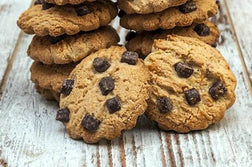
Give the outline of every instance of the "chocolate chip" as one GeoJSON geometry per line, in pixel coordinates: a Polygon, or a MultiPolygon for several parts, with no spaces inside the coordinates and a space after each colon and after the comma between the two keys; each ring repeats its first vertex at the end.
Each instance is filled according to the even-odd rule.
{"type": "Polygon", "coordinates": [[[86,114],[81,123],[82,127],[83,127],[89,131],[92,132],[96,132],[94,131],[98,130],[100,123],[101,122],[92,116],[88,114],[86,114]]]}
{"type": "Polygon", "coordinates": [[[219,81],[217,82],[215,82],[211,87],[209,90],[209,93],[214,100],[218,100],[218,99],[226,94],[227,90],[224,84],[222,83],[224,82],[219,81]]]}
{"type": "Polygon", "coordinates": [[[131,65],[136,65],[138,61],[138,58],[139,56],[137,52],[127,51],[125,51],[122,56],[121,61],[123,63],[127,63],[131,65]]]}
{"type": "Polygon", "coordinates": [[[122,10],[120,10],[118,14],[119,17],[121,18],[125,15],[127,14],[122,10]]]}
{"type": "Polygon", "coordinates": [[[132,31],[131,32],[130,30],[126,36],[126,41],[130,41],[132,39],[136,37],[136,32],[132,31]]]}
{"type": "Polygon", "coordinates": [[[180,63],[176,63],[175,66],[175,71],[177,72],[178,76],[184,78],[188,78],[192,75],[194,71],[192,67],[191,67],[187,64],[179,62],[180,63]]]}
{"type": "Polygon", "coordinates": [[[66,107],[65,109],[61,109],[57,111],[56,120],[58,121],[65,122],[69,122],[70,118],[69,117],[70,112],[66,107]]]}
{"type": "Polygon", "coordinates": [[[55,5],[53,4],[47,3],[42,0],[41,3],[42,1],[42,10],[46,10],[51,8],[55,5]]]}
{"type": "Polygon", "coordinates": [[[93,66],[97,72],[101,73],[104,72],[111,66],[109,62],[104,58],[95,58],[93,62],[93,66]]]}
{"type": "Polygon", "coordinates": [[[94,11],[93,10],[91,7],[90,7],[86,5],[79,5],[75,7],[75,10],[78,16],[83,16],[88,14],[94,11]]]}
{"type": "Polygon", "coordinates": [[[192,0],[189,1],[184,4],[180,6],[179,7],[180,12],[185,13],[189,13],[194,11],[197,10],[197,6],[195,2],[192,0]]]}
{"type": "Polygon", "coordinates": [[[101,91],[104,96],[108,95],[112,90],[113,92],[114,86],[115,88],[114,81],[111,77],[104,77],[104,79],[103,77],[99,83],[99,86],[101,91]]]}
{"type": "Polygon", "coordinates": [[[110,113],[112,114],[120,110],[121,108],[121,104],[120,99],[117,95],[116,97],[109,99],[106,101],[106,105],[110,113]]]}
{"type": "Polygon", "coordinates": [[[218,0],[216,0],[216,4],[217,4],[219,11],[221,7],[220,1],[218,0]]]}
{"type": "Polygon", "coordinates": [[[199,24],[195,26],[194,31],[200,36],[206,36],[210,35],[210,29],[206,24],[202,23],[203,24],[199,24]]]}
{"type": "Polygon", "coordinates": [[[70,79],[66,79],[68,80],[64,80],[61,88],[61,93],[65,95],[66,96],[68,96],[71,92],[73,88],[74,84],[75,81],[70,79]]]}
{"type": "Polygon", "coordinates": [[[166,113],[170,112],[173,108],[173,105],[170,99],[166,97],[158,97],[157,100],[157,106],[161,114],[162,113],[166,113]]]}
{"type": "Polygon", "coordinates": [[[216,48],[217,47],[217,43],[215,43],[211,45],[212,47],[216,48]]]}
{"type": "Polygon", "coordinates": [[[61,35],[61,36],[54,37],[50,36],[49,39],[49,40],[51,44],[55,44],[61,41],[65,38],[65,35],[61,35]]]}
{"type": "Polygon", "coordinates": [[[185,92],[185,96],[187,101],[190,106],[191,104],[191,106],[196,104],[201,101],[201,98],[199,93],[197,89],[194,88],[186,91],[185,92]]]}
{"type": "Polygon", "coordinates": [[[42,0],[36,0],[34,3],[34,5],[37,5],[42,4],[42,0]]]}

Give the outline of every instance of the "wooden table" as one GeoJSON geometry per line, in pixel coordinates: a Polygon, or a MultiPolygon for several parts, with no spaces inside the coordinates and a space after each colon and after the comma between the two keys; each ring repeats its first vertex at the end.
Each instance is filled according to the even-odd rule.
{"type": "MultiPolygon", "coordinates": [[[[252,0],[220,0],[221,9],[218,16],[213,19],[218,25],[222,33],[221,39],[218,44],[218,48],[223,54],[231,66],[238,80],[238,85],[236,90],[237,96],[237,100],[234,106],[228,111],[224,120],[204,131],[200,131],[187,134],[178,134],[163,132],[154,127],[146,118],[142,117],[137,127],[130,131],[125,132],[122,137],[111,141],[102,141],[96,145],[87,145],[81,141],[77,141],[70,139],[62,124],[55,121],[55,114],[58,107],[56,103],[44,100],[34,89],[30,79],[30,75],[29,68],[32,62],[30,58],[25,54],[32,37],[21,32],[16,25],[16,21],[21,12],[31,5],[31,0],[0,0],[0,7],[0,94],[0,166],[87,166],[126,166],[130,167],[135,166],[147,166],[151,167],[166,166],[197,166],[201,167],[210,166],[232,166],[247,167],[252,166],[252,45],[252,0]]],[[[118,26],[118,19],[112,23],[117,29],[123,39],[126,31],[118,26]]]]}

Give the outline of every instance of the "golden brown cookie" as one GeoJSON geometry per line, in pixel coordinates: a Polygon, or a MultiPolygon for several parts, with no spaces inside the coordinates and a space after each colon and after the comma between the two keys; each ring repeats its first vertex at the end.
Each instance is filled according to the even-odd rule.
{"type": "Polygon", "coordinates": [[[52,90],[41,88],[39,85],[35,84],[34,86],[35,88],[38,92],[39,93],[47,100],[51,101],[56,100],[58,103],[59,101],[60,95],[61,94],[52,90]]]}
{"type": "Polygon", "coordinates": [[[35,88],[47,99],[51,100],[56,99],[54,100],[59,100],[59,98],[61,87],[63,80],[67,79],[69,75],[77,64],[73,63],[65,65],[46,65],[39,62],[34,62],[31,67],[30,69],[31,73],[31,79],[35,84],[35,88]]]}
{"type": "Polygon", "coordinates": [[[178,7],[169,8],[161,12],[143,15],[138,14],[126,15],[122,17],[120,22],[121,26],[127,29],[130,29],[138,31],[153,31],[159,29],[171,29],[175,27],[176,26],[185,27],[183,26],[188,26],[195,22],[195,23],[199,23],[216,14],[218,10],[218,7],[215,1],[216,0],[190,0],[185,4],[178,7]]]}
{"type": "Polygon", "coordinates": [[[36,61],[39,61],[45,64],[65,64],[79,61],[87,56],[91,53],[96,51],[100,49],[109,47],[112,45],[116,45],[119,41],[119,37],[115,29],[109,26],[107,26],[94,31],[82,33],[72,36],[62,35],[64,36],[54,37],[47,36],[43,37],[35,36],[32,41],[27,52],[30,57],[36,61]]]}
{"type": "Polygon", "coordinates": [[[95,143],[104,138],[110,140],[121,135],[121,131],[133,128],[136,124],[137,118],[147,109],[147,103],[146,101],[149,97],[149,89],[150,87],[148,83],[149,77],[149,71],[144,65],[143,61],[139,59],[137,53],[126,51],[125,47],[113,46],[107,49],[102,49],[82,60],[82,61],[72,72],[68,80],[64,81],[61,92],[60,105],[61,109],[58,111],[56,119],[63,122],[70,136],[75,139],[82,139],[88,143],[95,143]]]}
{"type": "MultiPolygon", "coordinates": [[[[143,58],[147,56],[147,55],[151,53],[152,46],[154,41],[154,39],[166,39],[167,35],[175,34],[177,35],[191,37],[197,38],[210,45],[214,45],[218,40],[220,36],[220,32],[217,26],[213,23],[209,21],[205,21],[204,23],[199,23],[201,24],[194,23],[192,26],[188,27],[177,27],[173,29],[169,30],[159,30],[152,32],[145,32],[137,33],[136,36],[131,39],[127,42],[126,47],[128,50],[138,52],[143,58]]],[[[130,33],[129,36],[131,35],[130,33]]]]}
{"type": "Polygon", "coordinates": [[[181,5],[187,2],[189,0],[165,0],[167,1],[161,0],[123,0],[118,0],[118,7],[122,10],[128,14],[135,14],[133,13],[141,14],[146,14],[160,12],[168,8],[181,5]]]}
{"type": "Polygon", "coordinates": [[[96,1],[91,3],[89,2],[85,2],[79,5],[73,6],[75,5],[70,5],[58,6],[54,5],[50,6],[43,6],[39,4],[31,7],[20,16],[17,23],[20,28],[25,32],[29,34],[35,34],[39,36],[44,36],[48,35],[56,37],[64,34],[71,35],[76,34],[81,31],[89,31],[97,29],[102,26],[104,26],[108,24],[115,18],[117,14],[117,10],[116,6],[113,2],[101,0],[96,1]]]}
{"type": "Polygon", "coordinates": [[[54,4],[59,5],[74,4],[80,4],[84,2],[93,2],[96,0],[45,0],[45,2],[54,4]]]}
{"type": "Polygon", "coordinates": [[[145,60],[145,64],[150,71],[151,77],[152,93],[149,102],[149,106],[146,112],[147,116],[158,123],[159,127],[165,130],[172,130],[183,133],[191,131],[204,129],[213,124],[219,121],[224,117],[226,110],[232,106],[236,98],[235,93],[236,79],[228,64],[219,51],[212,47],[197,39],[193,38],[177,36],[168,36],[167,40],[154,40],[153,52],[145,60]]]}

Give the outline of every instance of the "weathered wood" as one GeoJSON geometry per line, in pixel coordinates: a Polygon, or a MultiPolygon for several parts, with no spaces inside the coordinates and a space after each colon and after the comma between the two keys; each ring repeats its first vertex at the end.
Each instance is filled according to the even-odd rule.
{"type": "MultiPolygon", "coordinates": [[[[232,30],[231,20],[226,8],[224,1],[221,1],[221,11],[215,20],[221,29],[222,35],[218,48],[223,54],[230,64],[232,69],[237,77],[238,82],[237,89],[237,100],[234,106],[228,111],[224,120],[204,131],[200,131],[187,134],[178,134],[165,132],[161,131],[145,117],[140,118],[137,126],[133,130],[125,132],[121,138],[110,141],[102,141],[96,145],[89,145],[82,142],[70,139],[62,124],[55,121],[55,112],[58,108],[56,103],[46,101],[33,89],[33,85],[30,81],[30,76],[29,67],[32,61],[26,56],[26,49],[32,37],[24,34],[20,41],[20,45],[16,45],[16,53],[11,52],[10,55],[16,55],[12,66],[9,67],[10,72],[6,81],[6,86],[0,104],[0,166],[7,164],[11,166],[112,166],[116,167],[123,166],[204,166],[252,166],[252,141],[251,114],[248,112],[252,110],[252,97],[249,92],[250,88],[246,79],[246,70],[242,67],[244,62],[237,47],[240,44],[232,30]]],[[[114,21],[113,25],[118,28],[121,37],[125,36],[126,32],[124,29],[118,27],[118,21],[114,21]]],[[[247,1],[241,3],[245,6],[247,1]]],[[[124,43],[124,37],[120,43],[124,43]]],[[[234,21],[232,14],[231,19],[234,21]]]]}
{"type": "MultiPolygon", "coordinates": [[[[228,8],[228,12],[230,13],[230,21],[232,21],[232,26],[234,27],[234,31],[233,32],[237,39],[238,39],[239,43],[237,43],[240,51],[244,59],[244,64],[246,64],[246,66],[250,80],[250,87],[252,84],[252,34],[252,25],[250,22],[252,19],[251,11],[252,9],[252,1],[250,0],[244,0],[240,2],[236,0],[229,0],[224,3],[227,8],[228,8]]],[[[251,87],[251,91],[252,93],[252,89],[251,87]]]]}
{"type": "Polygon", "coordinates": [[[28,8],[31,3],[31,0],[22,1],[18,0],[1,0],[0,3],[0,32],[0,37],[1,35],[0,42],[1,49],[0,52],[0,58],[1,56],[0,62],[1,66],[0,67],[0,85],[3,85],[2,81],[6,71],[8,65],[9,59],[10,61],[12,54],[13,56],[14,49],[18,39],[20,31],[16,24],[16,20],[17,20],[21,12],[28,8]]]}

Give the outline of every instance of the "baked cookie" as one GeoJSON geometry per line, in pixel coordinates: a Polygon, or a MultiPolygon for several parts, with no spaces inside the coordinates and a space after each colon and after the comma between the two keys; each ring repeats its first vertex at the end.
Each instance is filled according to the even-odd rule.
{"type": "Polygon", "coordinates": [[[93,2],[96,0],[45,0],[45,2],[54,4],[59,5],[74,4],[72,5],[80,4],[84,2],[93,2]]]}
{"type": "Polygon", "coordinates": [[[38,92],[39,93],[47,100],[51,101],[56,100],[58,102],[59,102],[60,94],[61,93],[52,90],[46,89],[43,88],[36,84],[34,86],[35,88],[38,92]]]}
{"type": "Polygon", "coordinates": [[[185,27],[183,26],[188,26],[195,22],[196,23],[200,23],[210,17],[215,15],[218,11],[218,7],[215,0],[190,0],[185,4],[178,7],[169,8],[161,12],[143,15],[138,14],[126,15],[123,16],[120,21],[121,26],[127,29],[130,29],[138,31],[153,31],[159,29],[171,29],[175,27],[176,26],[185,27]]]}
{"type": "Polygon", "coordinates": [[[109,26],[107,26],[94,31],[82,33],[72,36],[63,35],[58,37],[53,37],[47,36],[43,37],[35,36],[32,41],[27,52],[30,57],[36,61],[39,61],[45,64],[66,64],[71,62],[75,62],[79,61],[87,56],[91,53],[96,51],[100,49],[109,47],[112,45],[116,45],[120,40],[116,30],[109,26]]]}
{"type": "Polygon", "coordinates": [[[134,36],[134,32],[130,32],[127,37],[128,43],[127,41],[126,47],[128,50],[138,52],[141,57],[144,58],[149,54],[151,53],[152,46],[154,41],[154,39],[166,39],[167,35],[174,34],[182,36],[192,37],[197,38],[206,43],[210,45],[214,45],[218,40],[220,36],[220,32],[216,25],[213,23],[209,21],[205,21],[204,23],[200,23],[200,24],[195,23],[191,26],[187,27],[175,27],[174,29],[166,30],[159,30],[152,32],[144,32],[138,33],[134,36]]]}
{"type": "Polygon", "coordinates": [[[25,32],[29,34],[35,34],[39,36],[44,36],[48,35],[56,37],[64,34],[71,35],[76,34],[81,31],[89,31],[97,29],[102,26],[104,26],[108,24],[116,17],[117,13],[117,7],[113,2],[101,0],[96,1],[91,3],[89,2],[85,2],[79,5],[70,5],[58,6],[50,4],[51,5],[43,5],[39,4],[31,7],[20,16],[17,22],[18,26],[25,32]]]}
{"type": "Polygon", "coordinates": [[[149,77],[149,72],[141,59],[138,59],[138,53],[126,51],[125,47],[113,46],[107,49],[102,49],[82,60],[82,61],[73,71],[70,75],[69,79],[64,81],[61,92],[60,105],[61,109],[57,113],[56,119],[63,122],[69,135],[75,139],[82,139],[88,143],[95,143],[104,138],[110,140],[121,135],[122,130],[131,129],[136,125],[137,118],[146,111],[147,105],[146,101],[149,97],[149,92],[150,86],[148,83],[149,77]]]}
{"type": "Polygon", "coordinates": [[[72,71],[76,65],[76,63],[69,64],[65,65],[46,65],[40,62],[34,62],[31,67],[30,69],[31,73],[31,79],[35,84],[35,88],[47,99],[51,100],[56,99],[54,100],[59,100],[59,97],[63,80],[67,79],[69,75],[72,71]]]}
{"type": "Polygon", "coordinates": [[[142,14],[146,14],[160,12],[168,8],[181,5],[187,2],[189,0],[165,0],[167,1],[161,0],[122,0],[118,0],[118,7],[126,13],[129,14],[135,14],[133,13],[142,14]]]}
{"type": "Polygon", "coordinates": [[[193,38],[177,36],[168,36],[168,40],[163,40],[159,39],[154,41],[153,52],[145,60],[145,64],[148,68],[150,70],[151,76],[152,93],[148,103],[149,105],[146,114],[149,118],[157,122],[160,128],[166,130],[172,130],[184,133],[194,130],[199,130],[204,129],[213,124],[223,119],[226,110],[232,106],[236,98],[235,93],[236,79],[228,64],[219,52],[214,48],[197,39],[193,38]]]}

